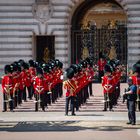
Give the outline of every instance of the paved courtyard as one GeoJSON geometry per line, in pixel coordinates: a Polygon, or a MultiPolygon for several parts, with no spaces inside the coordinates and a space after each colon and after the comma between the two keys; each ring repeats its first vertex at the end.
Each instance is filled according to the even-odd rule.
{"type": "MultiPolygon", "coordinates": [[[[140,138],[140,112],[136,112],[137,118],[137,122],[135,126],[128,125],[125,123],[129,120],[127,120],[127,112],[93,112],[89,111],[81,112],[76,112],[76,116],[66,116],[65,117],[64,112],[34,112],[29,111],[27,112],[0,112],[0,139],[3,140],[32,140],[30,139],[39,140],[37,139],[46,140],[46,139],[53,140],[67,140],[75,139],[84,140],[106,140],[104,139],[111,140],[121,140],[119,139],[128,140],[139,140],[140,138]]],[[[101,86],[93,85],[93,88],[94,94],[99,94],[101,96],[102,92],[101,86]]],[[[124,87],[126,87],[127,86],[123,84],[121,88],[122,92],[124,87]]],[[[1,97],[1,102],[2,100],[2,95],[1,97]]]]}

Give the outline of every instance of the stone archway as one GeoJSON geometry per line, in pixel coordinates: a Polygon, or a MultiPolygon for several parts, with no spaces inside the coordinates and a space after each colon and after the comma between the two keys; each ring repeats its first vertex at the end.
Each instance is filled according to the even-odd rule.
{"type": "MultiPolygon", "coordinates": [[[[72,24],[71,31],[71,63],[75,63],[81,59],[94,53],[97,53],[93,55],[97,60],[99,58],[98,53],[104,49],[104,53],[109,53],[106,55],[112,59],[115,58],[114,56],[116,55],[116,58],[121,59],[126,66],[127,62],[127,37],[126,26],[127,17],[125,12],[121,5],[117,2],[113,0],[104,0],[106,1],[98,0],[94,0],[96,1],[88,0],[90,1],[85,1],[81,3],[75,11],[71,20],[71,26],[72,24]],[[110,13],[112,12],[101,13],[103,12],[99,9],[101,8],[105,5],[109,5],[110,3],[112,7],[112,10],[114,10],[114,13],[112,11],[113,16],[110,13]],[[105,21],[103,16],[107,16],[110,14],[111,19],[110,24],[110,31],[106,30],[107,22],[108,21],[105,21]],[[115,27],[116,22],[117,20],[116,15],[118,16],[118,20],[122,18],[125,22],[121,27],[119,22],[119,26],[115,27]],[[89,22],[92,24],[92,28],[90,31],[88,27],[89,21],[87,20],[88,15],[91,20],[93,15],[95,19],[93,23],[93,19],[89,22]],[[114,35],[116,36],[117,33],[122,38],[116,40],[118,41],[112,42],[117,39],[114,37],[114,35]],[[114,49],[116,48],[112,48],[111,45],[114,46],[114,45],[118,46],[118,44],[120,48],[116,50],[117,52],[113,52],[116,51],[114,49]],[[107,34],[103,34],[105,33],[103,32],[107,32],[109,33],[108,34],[112,34],[112,37],[107,38],[107,34]],[[103,36],[105,44],[99,42],[101,41],[103,36]],[[89,16],[92,12],[89,11],[94,10],[95,10],[91,17],[89,16]],[[89,38],[89,35],[92,41],[90,43],[88,39],[85,38],[89,38]],[[101,38],[96,38],[100,35],[97,34],[102,34],[101,38]],[[101,26],[101,20],[103,20],[102,28],[101,26]],[[117,10],[121,10],[117,13],[115,13],[117,10]],[[95,30],[94,28],[96,24],[97,25],[95,30]],[[111,49],[109,50],[106,52],[109,47],[111,49]],[[82,53],[86,54],[84,57],[82,53]],[[117,43],[117,42],[121,42],[122,44],[117,43]],[[100,48],[95,47],[98,45],[100,48]],[[96,13],[97,8],[99,8],[97,12],[96,13]],[[114,19],[111,17],[116,17],[114,19]],[[83,40],[88,40],[87,42],[83,40]],[[83,34],[85,35],[83,38],[83,34]],[[111,53],[115,53],[115,55],[111,53]],[[117,55],[116,53],[118,53],[118,57],[117,55]],[[97,18],[100,18],[100,20],[98,19],[97,18]],[[80,25],[85,24],[82,26],[80,25]],[[101,47],[106,46],[103,48],[101,47]],[[98,17],[96,18],[97,15],[98,17]],[[81,30],[82,27],[82,32],[81,30]]],[[[109,7],[104,7],[107,8],[111,8],[109,7]]]]}

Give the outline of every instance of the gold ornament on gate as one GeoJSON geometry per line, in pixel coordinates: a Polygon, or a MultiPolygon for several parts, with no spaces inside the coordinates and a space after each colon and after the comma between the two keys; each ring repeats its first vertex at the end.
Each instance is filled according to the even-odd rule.
{"type": "Polygon", "coordinates": [[[50,52],[48,48],[47,46],[44,50],[44,54],[43,59],[46,63],[49,61],[50,55],[49,56],[50,52]]]}
{"type": "Polygon", "coordinates": [[[82,58],[83,60],[89,56],[89,51],[87,47],[84,47],[82,53],[82,58]]]}

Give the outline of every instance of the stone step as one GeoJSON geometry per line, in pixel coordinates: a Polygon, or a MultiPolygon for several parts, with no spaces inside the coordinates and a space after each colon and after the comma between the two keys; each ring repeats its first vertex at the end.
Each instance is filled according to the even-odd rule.
{"type": "MultiPolygon", "coordinates": [[[[79,108],[80,112],[87,112],[85,111],[89,112],[96,111],[94,112],[98,111],[96,112],[102,111],[104,106],[103,103],[103,96],[94,96],[96,97],[91,96],[88,100],[87,103],[84,104],[79,108]]],[[[46,112],[56,112],[54,111],[61,112],[65,112],[65,98],[63,95],[63,97],[58,99],[57,102],[52,104],[53,105],[48,105],[47,110],[46,108],[46,112]]],[[[31,101],[25,102],[21,106],[16,109],[15,110],[15,111],[20,112],[30,112],[34,111],[35,107],[34,101],[32,99],[31,101]]],[[[122,100],[121,98],[118,102],[118,106],[115,106],[114,109],[115,112],[122,112],[127,111],[126,104],[122,104],[122,100]]],[[[41,112],[41,109],[40,110],[41,112]]]]}

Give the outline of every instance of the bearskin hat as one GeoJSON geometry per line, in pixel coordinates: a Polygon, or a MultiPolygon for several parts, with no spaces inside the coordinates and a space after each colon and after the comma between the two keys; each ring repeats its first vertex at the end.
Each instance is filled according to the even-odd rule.
{"type": "Polygon", "coordinates": [[[107,72],[112,72],[113,70],[112,71],[112,66],[108,64],[106,64],[104,68],[104,71],[107,72]]]}
{"type": "Polygon", "coordinates": [[[49,65],[47,63],[46,65],[43,69],[44,72],[49,73],[50,72],[49,67],[49,65]]]}
{"type": "Polygon", "coordinates": [[[29,65],[28,64],[24,62],[24,63],[20,65],[25,69],[29,69],[29,65]]]}
{"type": "Polygon", "coordinates": [[[108,65],[110,65],[111,66],[113,71],[115,70],[116,65],[115,60],[110,60],[108,61],[108,65]]]}
{"type": "Polygon", "coordinates": [[[87,67],[87,61],[85,60],[84,59],[81,63],[84,69],[85,68],[87,67]]]}
{"type": "Polygon", "coordinates": [[[136,64],[140,64],[140,60],[139,59],[136,63],[136,64]]]}
{"type": "Polygon", "coordinates": [[[78,68],[78,72],[81,72],[82,70],[82,64],[78,64],[77,66],[78,68]]]}
{"type": "Polygon", "coordinates": [[[60,61],[57,59],[55,59],[55,65],[58,67],[60,61]]]}
{"type": "Polygon", "coordinates": [[[63,63],[59,61],[58,67],[62,69],[63,67],[63,63]]]}
{"type": "Polygon", "coordinates": [[[89,57],[87,59],[86,57],[87,64],[89,64],[92,68],[93,64],[93,59],[89,57]]]}
{"type": "Polygon", "coordinates": [[[99,54],[99,60],[101,58],[105,58],[105,57],[101,51],[99,54]]]}
{"type": "Polygon", "coordinates": [[[35,64],[33,60],[31,58],[28,62],[30,67],[34,67],[35,64]]]}
{"type": "Polygon", "coordinates": [[[41,67],[37,67],[36,69],[37,75],[39,74],[43,75],[43,71],[41,67]]]}
{"type": "Polygon", "coordinates": [[[76,73],[78,72],[78,68],[77,64],[73,64],[69,67],[71,68],[75,71],[73,72],[76,73]]]}
{"type": "Polygon", "coordinates": [[[22,65],[22,64],[26,62],[22,59],[21,58],[18,62],[22,65]]]}
{"type": "Polygon", "coordinates": [[[115,66],[119,66],[121,64],[120,61],[121,60],[116,59],[115,62],[115,66]]]}
{"type": "Polygon", "coordinates": [[[74,75],[74,70],[72,68],[68,68],[67,70],[66,68],[66,76],[68,79],[72,79],[74,75]]]}
{"type": "Polygon", "coordinates": [[[5,73],[5,74],[13,72],[12,71],[12,69],[10,65],[5,65],[4,69],[5,73]]]}
{"type": "Polygon", "coordinates": [[[139,63],[135,63],[137,64],[134,64],[132,69],[134,73],[136,72],[140,73],[140,64],[139,63]]]}
{"type": "Polygon", "coordinates": [[[11,65],[12,67],[12,71],[17,71],[18,69],[18,65],[16,63],[12,63],[11,65]]]}

